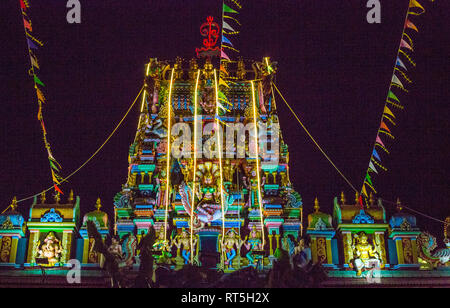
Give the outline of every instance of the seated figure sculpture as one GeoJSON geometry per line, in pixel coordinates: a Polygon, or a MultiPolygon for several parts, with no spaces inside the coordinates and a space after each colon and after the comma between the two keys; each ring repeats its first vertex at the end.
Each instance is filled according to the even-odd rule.
{"type": "Polygon", "coordinates": [[[354,241],[356,240],[358,244],[353,243],[353,250],[356,256],[354,260],[354,264],[357,271],[357,276],[361,275],[363,269],[370,269],[374,266],[379,267],[380,263],[380,259],[378,254],[375,249],[368,241],[368,237],[365,232],[361,232],[354,236],[354,241]]]}
{"type": "Polygon", "coordinates": [[[53,231],[50,231],[44,240],[44,242],[38,252],[39,254],[39,258],[44,258],[48,259],[49,264],[52,265],[59,262],[60,260],[61,255],[62,251],[62,247],[60,242],[53,231]]]}

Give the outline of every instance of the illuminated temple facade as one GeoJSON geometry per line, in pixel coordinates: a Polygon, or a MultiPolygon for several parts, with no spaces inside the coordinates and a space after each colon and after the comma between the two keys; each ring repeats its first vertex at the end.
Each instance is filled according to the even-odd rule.
{"type": "Polygon", "coordinates": [[[152,60],[146,65],[144,87],[139,101],[140,112],[136,135],[128,151],[127,180],[108,206],[114,209],[110,216],[101,210],[101,200],[97,201],[91,212],[80,214],[80,198],[70,194],[64,203],[58,194],[51,201],[43,194],[34,200],[27,214],[14,201],[9,211],[0,215],[0,285],[41,284],[41,267],[46,268],[47,275],[65,282],[65,276],[74,259],[80,262],[85,284],[102,285],[106,275],[102,268],[105,258],[94,250],[94,242],[87,230],[87,222],[92,221],[106,243],[112,237],[118,238],[128,271],[138,271],[140,262],[139,242],[153,227],[157,239],[153,248],[156,263],[166,265],[175,270],[187,264],[217,268],[229,273],[250,266],[264,273],[270,270],[283,251],[292,256],[302,253],[304,260],[319,263],[328,270],[328,285],[338,285],[350,280],[357,284],[364,283],[370,269],[376,268],[384,279],[396,278],[407,282],[428,280],[433,285],[439,285],[443,279],[449,280],[449,230],[450,218],[447,218],[444,233],[445,245],[438,245],[435,237],[420,229],[414,216],[403,212],[399,201],[397,213],[388,217],[382,203],[371,198],[368,205],[361,206],[357,195],[355,201],[347,201],[343,193],[334,199],[333,213],[322,213],[317,199],[309,207],[315,209],[304,215],[302,199],[289,180],[289,152],[280,132],[272,83],[277,65],[268,58],[248,63],[241,60],[229,65],[215,65],[208,58],[183,61],[178,58],[172,62],[152,60]],[[245,129],[240,136],[236,129],[240,127],[245,129]],[[229,129],[233,129],[230,139],[226,139],[229,129]]]}

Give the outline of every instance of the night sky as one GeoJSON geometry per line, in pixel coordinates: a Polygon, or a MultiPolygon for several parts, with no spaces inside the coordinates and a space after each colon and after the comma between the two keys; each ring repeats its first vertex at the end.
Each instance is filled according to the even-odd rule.
{"type": "MultiPolygon", "coordinates": [[[[242,0],[244,6],[238,17],[242,25],[239,39],[232,40],[245,59],[261,60],[264,55],[278,62],[277,85],[312,134],[352,183],[359,189],[365,175],[387,93],[407,7],[409,0],[382,0],[382,24],[368,24],[366,20],[366,0],[242,0]]],[[[33,33],[45,42],[45,46],[37,51],[41,69],[38,76],[46,84],[44,117],[53,154],[63,167],[62,175],[68,175],[88,158],[106,138],[121,118],[142,86],[145,65],[150,57],[169,60],[179,56],[189,60],[202,41],[198,28],[209,14],[220,20],[221,0],[161,0],[157,1],[81,0],[82,24],[67,24],[65,0],[31,0],[30,16],[33,22],[33,33]]],[[[392,109],[397,118],[397,127],[391,127],[396,140],[384,139],[392,154],[382,154],[382,159],[389,170],[375,177],[375,185],[383,199],[394,200],[399,197],[405,205],[441,219],[449,215],[450,190],[447,179],[449,171],[448,105],[450,61],[450,1],[438,0],[433,3],[424,0],[420,3],[428,10],[424,15],[410,17],[420,32],[413,34],[416,68],[409,71],[413,82],[407,95],[397,92],[406,110],[392,109]]],[[[0,154],[1,185],[0,208],[6,208],[15,194],[20,199],[39,192],[52,185],[47,157],[42,141],[39,123],[36,118],[37,106],[32,80],[27,74],[29,62],[18,0],[1,0],[0,5],[0,89],[2,104],[0,116],[2,150],[0,154]]],[[[332,198],[344,190],[349,201],[354,199],[352,191],[311,142],[282,102],[277,100],[283,139],[289,145],[292,182],[303,198],[305,211],[312,212],[314,196],[318,196],[323,211],[332,212],[332,198]]],[[[112,213],[114,195],[126,181],[128,148],[134,138],[139,108],[135,108],[117,133],[94,160],[62,187],[67,194],[72,187],[81,200],[82,215],[93,209],[97,197],[101,197],[105,212],[112,213]]],[[[442,226],[434,221],[418,217],[420,225],[441,238],[442,226]]],[[[31,200],[20,204],[19,210],[28,217],[31,200]]]]}

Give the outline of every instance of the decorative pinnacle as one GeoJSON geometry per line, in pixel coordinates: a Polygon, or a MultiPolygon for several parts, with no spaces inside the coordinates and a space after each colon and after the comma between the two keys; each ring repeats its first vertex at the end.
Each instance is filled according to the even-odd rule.
{"type": "Polygon", "coordinates": [[[373,194],[371,191],[369,198],[369,202],[370,206],[374,206],[375,201],[374,198],[373,194]]]}
{"type": "Polygon", "coordinates": [[[12,202],[10,206],[12,211],[15,211],[16,210],[18,206],[17,203],[17,199],[15,195],[12,200],[12,202]]]}
{"type": "Polygon", "coordinates": [[[343,190],[341,193],[341,204],[344,205],[345,205],[346,200],[343,190]]]}
{"type": "Polygon", "coordinates": [[[400,211],[403,209],[401,203],[400,199],[398,197],[397,199],[397,203],[396,201],[397,206],[397,210],[400,211]]]}
{"type": "Polygon", "coordinates": [[[58,203],[59,205],[60,198],[61,200],[60,196],[60,192],[58,192],[54,195],[54,199],[57,205],[58,203]]]}
{"type": "Polygon", "coordinates": [[[355,196],[355,204],[358,205],[359,203],[359,193],[360,192],[356,191],[355,196]]]}
{"type": "Polygon", "coordinates": [[[68,200],[71,204],[72,203],[74,199],[74,194],[73,189],[71,189],[70,194],[68,200]]]}
{"type": "Polygon", "coordinates": [[[40,194],[40,198],[41,204],[44,204],[46,200],[46,192],[44,191],[40,194]]]}
{"type": "Polygon", "coordinates": [[[318,199],[316,196],[314,203],[315,214],[316,213],[318,213],[320,208],[318,199]]]}
{"type": "Polygon", "coordinates": [[[100,198],[98,198],[96,202],[95,208],[96,206],[97,211],[100,211],[101,206],[102,207],[100,198]]]}

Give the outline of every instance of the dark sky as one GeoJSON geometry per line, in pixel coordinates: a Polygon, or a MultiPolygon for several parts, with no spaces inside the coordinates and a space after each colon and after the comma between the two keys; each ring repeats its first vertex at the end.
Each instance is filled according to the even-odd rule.
{"type": "MultiPolygon", "coordinates": [[[[242,0],[245,6],[238,17],[242,24],[239,40],[233,40],[244,58],[260,60],[265,55],[278,62],[277,85],[305,124],[330,156],[357,188],[361,187],[378,127],[398,47],[408,0],[382,0],[382,24],[367,24],[366,19],[366,0],[242,0]]],[[[202,40],[198,28],[209,14],[220,20],[221,0],[162,0],[156,1],[82,0],[82,24],[67,24],[65,0],[32,0],[31,14],[35,34],[47,44],[37,52],[41,65],[40,78],[46,84],[45,93],[48,100],[44,112],[48,135],[55,156],[63,167],[62,175],[67,175],[85,161],[105,139],[125,112],[142,85],[145,65],[149,58],[174,59],[177,55],[190,60],[202,40]]],[[[447,179],[449,171],[448,120],[450,29],[450,2],[441,0],[432,2],[421,0],[427,12],[421,16],[410,18],[421,31],[413,36],[417,68],[409,71],[413,82],[408,95],[400,95],[406,110],[392,109],[397,117],[397,126],[392,128],[396,139],[392,142],[384,138],[392,154],[381,157],[390,171],[375,177],[375,184],[384,199],[394,200],[398,197],[409,206],[441,219],[449,215],[450,190],[447,179]]],[[[0,91],[2,100],[0,117],[2,150],[0,154],[1,185],[0,208],[6,207],[14,195],[22,198],[38,192],[51,185],[50,171],[42,142],[32,81],[27,75],[29,64],[18,0],[1,0],[0,5],[0,91]]],[[[351,190],[315,147],[283,104],[277,100],[283,137],[290,147],[291,180],[303,198],[306,213],[312,211],[314,197],[318,196],[323,210],[332,212],[332,198],[343,190],[347,193],[347,199],[354,199],[351,190]]],[[[134,137],[138,112],[137,107],[100,154],[62,188],[68,192],[72,187],[81,198],[82,214],[92,209],[98,196],[103,200],[104,210],[112,212],[112,198],[126,180],[128,148],[134,137]]],[[[419,218],[421,226],[441,237],[441,225],[430,220],[419,218]]],[[[20,207],[25,215],[32,202],[23,202],[20,207]]]]}

